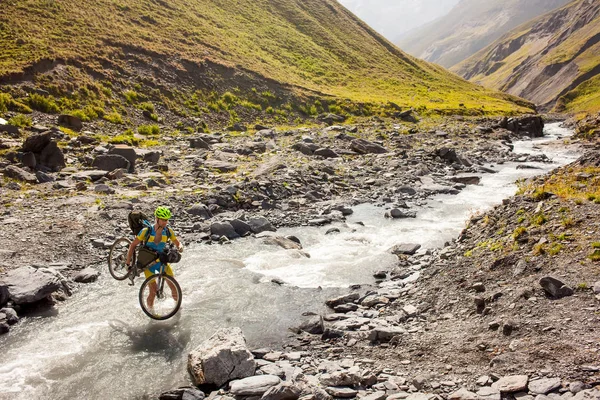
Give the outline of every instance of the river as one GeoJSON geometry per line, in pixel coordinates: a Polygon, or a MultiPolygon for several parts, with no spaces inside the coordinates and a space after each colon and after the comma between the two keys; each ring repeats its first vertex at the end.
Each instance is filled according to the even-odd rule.
{"type": "Polygon", "coordinates": [[[163,322],[150,321],[141,311],[137,302],[137,292],[142,279],[138,279],[135,287],[113,280],[105,270],[97,282],[83,286],[72,298],[46,313],[25,318],[7,334],[0,337],[0,399],[145,399],[154,394],[190,383],[186,369],[188,353],[220,327],[240,326],[252,348],[279,342],[290,333],[287,328],[298,323],[306,311],[325,313],[324,300],[345,292],[349,284],[372,284],[374,271],[390,269],[398,259],[387,251],[397,243],[420,243],[423,250],[439,247],[459,234],[471,214],[489,209],[515,193],[517,179],[531,177],[575,160],[580,155],[576,149],[561,145],[561,137],[570,136],[570,131],[550,123],[545,129],[546,138],[516,142],[514,151],[518,153],[546,154],[554,163],[527,163],[541,169],[517,169],[516,162],[490,166],[499,173],[483,175],[480,184],[468,186],[457,195],[439,195],[416,209],[418,218],[397,220],[383,218],[385,209],[368,204],[356,206],[346,223],[333,224],[341,230],[338,234],[324,235],[333,226],[288,228],[278,230],[279,235],[293,234],[299,238],[310,258],[267,244],[256,238],[244,238],[225,245],[198,244],[188,247],[181,262],[176,267],[176,276],[183,290],[183,309],[173,319],[163,322]],[[287,284],[279,285],[271,282],[271,278],[279,278],[287,284]]]}

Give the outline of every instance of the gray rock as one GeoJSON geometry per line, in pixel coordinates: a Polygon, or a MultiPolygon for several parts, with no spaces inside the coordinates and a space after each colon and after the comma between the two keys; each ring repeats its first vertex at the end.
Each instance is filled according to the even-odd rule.
{"type": "Polygon", "coordinates": [[[314,316],[309,319],[305,321],[300,325],[299,329],[305,332],[312,334],[322,334],[324,331],[324,324],[322,316],[314,316]]]}
{"type": "Polygon", "coordinates": [[[162,154],[160,151],[148,151],[142,154],[144,155],[142,156],[143,160],[152,164],[157,164],[160,160],[160,158],[162,154]]]}
{"type": "Polygon", "coordinates": [[[573,295],[574,292],[572,288],[569,287],[561,281],[557,279],[550,276],[542,277],[539,282],[543,289],[551,296],[558,299],[564,297],[573,295]]]}
{"type": "Polygon", "coordinates": [[[87,180],[96,181],[106,176],[108,172],[101,170],[87,170],[89,171],[84,171],[78,172],[72,175],[73,179],[78,180],[87,180]]]}
{"type": "Polygon", "coordinates": [[[90,283],[96,281],[100,274],[100,272],[92,267],[89,267],[84,269],[75,275],[73,279],[75,282],[82,283],[90,283]]]}
{"type": "Polygon", "coordinates": [[[16,324],[19,320],[19,318],[17,312],[12,308],[7,308],[9,307],[0,309],[0,313],[4,314],[5,316],[6,322],[10,325],[16,324]]]}
{"type": "Polygon", "coordinates": [[[585,390],[581,391],[574,396],[571,400],[599,400],[600,398],[600,390],[594,389],[587,389],[589,390],[585,390]]]}
{"type": "Polygon", "coordinates": [[[191,148],[210,149],[210,145],[206,141],[201,138],[193,138],[189,140],[190,146],[191,148]]]}
{"type": "Polygon", "coordinates": [[[124,169],[129,170],[130,166],[130,162],[124,157],[120,155],[116,154],[102,154],[104,155],[99,155],[93,160],[92,165],[95,168],[105,171],[111,171],[119,169],[124,169]]]}
{"type": "Polygon", "coordinates": [[[232,172],[236,170],[237,169],[237,165],[229,162],[217,160],[208,160],[203,164],[207,167],[216,170],[220,172],[232,172]]]}
{"type": "Polygon", "coordinates": [[[252,229],[253,233],[257,234],[262,232],[269,231],[276,231],[276,230],[273,226],[266,218],[262,217],[257,217],[249,220],[248,223],[252,229]]]}
{"type": "Polygon", "coordinates": [[[11,134],[17,135],[21,132],[19,132],[19,127],[5,123],[1,124],[0,125],[0,132],[5,132],[11,134]]]}
{"type": "Polygon", "coordinates": [[[385,148],[375,143],[362,139],[353,139],[350,146],[352,150],[360,154],[366,154],[371,153],[380,154],[389,152],[385,148]]]}
{"type": "Polygon", "coordinates": [[[302,142],[298,142],[291,147],[305,155],[311,156],[319,148],[316,144],[302,142]]]}
{"type": "Polygon", "coordinates": [[[62,281],[60,275],[53,269],[45,268],[22,267],[17,269],[9,271],[5,277],[0,281],[0,287],[4,286],[8,292],[9,298],[16,304],[26,304],[36,302],[45,298],[63,287],[62,281]]]}
{"type": "Polygon", "coordinates": [[[115,193],[115,190],[108,185],[104,184],[99,184],[94,187],[94,191],[97,193],[111,194],[115,193]]]}
{"type": "Polygon", "coordinates": [[[39,183],[45,183],[52,182],[56,179],[54,177],[48,174],[38,170],[35,173],[36,178],[39,183]]]}
{"type": "Polygon", "coordinates": [[[252,229],[250,225],[245,222],[238,219],[235,219],[228,222],[231,224],[238,235],[242,236],[242,237],[247,235],[252,232],[252,229]]]}
{"type": "Polygon", "coordinates": [[[595,283],[593,287],[593,290],[595,294],[600,294],[600,281],[596,282],[595,283]]]}
{"type": "Polygon", "coordinates": [[[37,179],[35,175],[20,168],[13,165],[8,165],[4,170],[4,175],[10,178],[21,181],[31,183],[37,183],[37,179]]]}
{"type": "Polygon", "coordinates": [[[205,394],[196,387],[184,387],[168,391],[163,393],[159,395],[158,400],[202,400],[205,398],[205,394]]]}
{"type": "Polygon", "coordinates": [[[64,155],[62,151],[58,146],[56,141],[51,141],[42,151],[39,156],[39,164],[43,165],[56,171],[66,167],[64,155]]]}
{"type": "Polygon", "coordinates": [[[137,155],[134,148],[130,146],[122,144],[118,144],[109,150],[108,155],[118,155],[123,157],[129,162],[129,166],[128,171],[132,173],[135,169],[135,166],[137,155]]]}
{"type": "Polygon", "coordinates": [[[224,236],[231,240],[231,239],[235,239],[241,237],[236,231],[234,227],[228,222],[222,222],[220,223],[215,223],[211,224],[210,230],[212,235],[216,235],[220,237],[224,236]]]}
{"type": "Polygon", "coordinates": [[[296,384],[291,382],[283,382],[279,384],[270,388],[265,392],[261,398],[261,400],[295,400],[299,398],[303,390],[303,388],[296,384]]]}
{"type": "Polygon", "coordinates": [[[270,375],[261,375],[257,376],[252,376],[231,382],[230,387],[230,393],[236,396],[262,396],[269,389],[280,384],[281,380],[278,376],[270,375]]]}
{"type": "Polygon", "coordinates": [[[9,332],[10,330],[10,326],[5,322],[0,322],[0,334],[5,334],[9,332]]]}
{"type": "Polygon", "coordinates": [[[390,250],[391,253],[397,255],[412,255],[416,253],[416,251],[420,249],[421,245],[417,244],[403,243],[404,244],[399,244],[392,247],[390,250]]]}
{"type": "Polygon", "coordinates": [[[60,125],[68,127],[78,131],[82,129],[83,128],[83,124],[80,118],[74,116],[63,114],[62,114],[58,116],[57,124],[60,125]]]}
{"type": "Polygon", "coordinates": [[[465,388],[462,388],[455,392],[454,392],[448,396],[448,400],[479,400],[479,396],[475,393],[469,391],[465,388]]]}
{"type": "Polygon", "coordinates": [[[29,152],[38,154],[42,152],[47,145],[52,141],[52,132],[44,132],[46,133],[32,135],[27,138],[23,144],[22,149],[23,152],[29,152]]]}
{"type": "Polygon", "coordinates": [[[390,341],[393,337],[406,334],[406,330],[401,327],[377,327],[371,330],[368,337],[371,342],[386,342],[390,341]]]}
{"type": "Polygon", "coordinates": [[[492,387],[502,393],[512,393],[522,391],[527,389],[528,379],[528,375],[514,375],[503,377],[497,381],[492,384],[492,387]]]}
{"type": "Polygon", "coordinates": [[[387,395],[386,392],[382,391],[378,391],[374,393],[372,393],[364,397],[361,397],[361,400],[383,400],[387,399],[387,395]]]}
{"type": "Polygon", "coordinates": [[[476,185],[480,183],[481,177],[474,175],[461,175],[457,176],[450,177],[451,182],[461,183],[467,185],[476,185]]]}
{"type": "MultiPolygon", "coordinates": [[[[569,385],[569,389],[571,393],[576,394],[582,391],[583,390],[587,389],[590,387],[588,385],[582,382],[578,381],[574,382],[571,382],[569,385]]],[[[0,310],[1,313],[4,310],[0,310]]]]}
{"type": "Polygon", "coordinates": [[[256,368],[256,363],[252,354],[247,348],[245,339],[240,328],[223,328],[218,331],[212,336],[191,352],[188,356],[188,368],[196,385],[207,384],[212,384],[220,386],[234,379],[246,378],[254,375],[256,368]]]}
{"type": "Polygon", "coordinates": [[[355,390],[347,387],[326,387],[325,390],[327,393],[336,398],[351,398],[355,397],[359,393],[355,390]]]}
{"type": "Polygon", "coordinates": [[[412,211],[403,211],[397,208],[394,208],[389,211],[389,215],[393,218],[395,219],[406,218],[416,218],[416,212],[412,211]]]}
{"type": "Polygon", "coordinates": [[[491,387],[482,387],[477,391],[477,395],[478,395],[480,400],[501,400],[501,394],[498,390],[491,387]]]}
{"type": "Polygon", "coordinates": [[[328,299],[325,303],[328,307],[333,308],[339,305],[340,305],[352,302],[359,299],[361,294],[357,293],[351,293],[349,294],[340,296],[333,299],[328,299]]]}
{"type": "Polygon", "coordinates": [[[187,210],[187,213],[191,215],[203,217],[201,218],[205,219],[209,219],[213,217],[213,215],[206,205],[201,203],[197,203],[199,204],[194,204],[192,207],[187,210]]]}
{"type": "Polygon", "coordinates": [[[561,382],[560,378],[546,378],[530,381],[529,380],[528,387],[529,391],[535,394],[546,394],[560,387],[561,386],[561,382]]]}
{"type": "Polygon", "coordinates": [[[21,162],[25,167],[34,168],[35,168],[37,164],[37,161],[34,153],[32,152],[27,152],[22,156],[21,161],[21,162]]]}
{"type": "Polygon", "coordinates": [[[320,148],[316,150],[315,150],[313,154],[313,155],[318,156],[320,156],[326,158],[336,158],[340,157],[338,153],[337,153],[333,150],[329,148],[320,148]]]}

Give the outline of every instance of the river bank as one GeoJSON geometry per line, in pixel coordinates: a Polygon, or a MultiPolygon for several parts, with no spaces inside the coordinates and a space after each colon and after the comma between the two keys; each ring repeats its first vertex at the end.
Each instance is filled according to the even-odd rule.
{"type": "MultiPolygon", "coordinates": [[[[491,173],[486,165],[490,163],[499,164],[509,161],[519,161],[521,165],[531,165],[537,161],[545,161],[544,157],[539,155],[525,156],[513,153],[510,148],[511,144],[506,137],[507,133],[503,131],[498,140],[490,142],[489,137],[479,137],[483,129],[478,129],[467,136],[465,132],[451,133],[440,131],[434,134],[410,136],[406,145],[407,139],[383,141],[384,148],[394,148],[393,153],[342,156],[340,160],[324,159],[319,156],[312,158],[302,156],[298,163],[299,172],[285,162],[273,163],[271,158],[281,155],[282,151],[275,151],[258,169],[266,165],[277,165],[276,169],[266,175],[257,174],[256,183],[249,179],[245,182],[233,184],[235,192],[225,187],[225,183],[217,184],[219,193],[207,197],[204,206],[194,208],[200,212],[209,211],[217,215],[206,222],[202,214],[196,215],[184,212],[192,210],[201,197],[197,194],[185,193],[196,180],[185,180],[186,173],[176,174],[177,183],[169,182],[170,187],[180,185],[180,190],[168,195],[167,200],[183,218],[176,218],[175,226],[185,242],[193,248],[195,243],[206,243],[211,237],[215,220],[224,221],[258,215],[267,218],[275,227],[328,224],[339,220],[343,225],[344,214],[352,205],[368,201],[381,205],[382,214],[397,208],[403,215],[413,211],[420,212],[420,208],[426,204],[426,199],[437,193],[459,193],[465,189],[465,180],[456,182],[455,178],[473,181],[479,175],[491,173]],[[271,189],[273,198],[268,201],[251,200],[247,195],[255,184],[259,191],[271,189]],[[244,204],[251,204],[258,201],[259,211],[227,211],[229,202],[244,210],[244,204]],[[274,202],[277,208],[271,208],[268,202],[274,202]],[[270,180],[261,185],[260,179],[270,180]],[[306,188],[314,189],[306,192],[306,188]]],[[[320,359],[341,359],[345,356],[366,357],[370,353],[376,354],[376,363],[381,369],[394,367],[399,361],[405,370],[399,376],[414,376],[416,371],[448,371],[446,358],[458,349],[441,349],[440,362],[432,349],[440,347],[427,342],[434,339],[429,338],[417,341],[406,347],[406,358],[398,360],[402,354],[390,350],[399,348],[398,343],[373,345],[363,335],[373,322],[379,325],[385,320],[388,325],[400,325],[406,322],[411,325],[406,331],[409,337],[431,331],[435,332],[440,324],[449,332],[456,332],[457,325],[463,324],[459,321],[439,317],[441,311],[434,307],[434,317],[430,319],[428,313],[432,306],[420,308],[421,302],[414,304],[404,304],[406,300],[417,294],[418,283],[398,281],[398,277],[422,269],[426,275],[431,266],[437,266],[436,271],[445,270],[441,264],[460,252],[449,246],[441,251],[436,251],[429,255],[406,256],[400,257],[400,264],[380,276],[393,277],[391,286],[385,290],[398,289],[406,298],[391,296],[394,301],[376,302],[370,305],[372,299],[362,304],[366,293],[361,293],[357,300],[351,302],[357,306],[361,316],[346,313],[346,317],[337,316],[342,321],[348,321],[348,316],[362,318],[360,325],[354,322],[350,333],[344,335],[344,339],[334,339],[324,343],[313,336],[300,337],[297,342],[289,345],[314,355],[313,363],[320,359]],[[426,363],[420,365],[413,360],[413,352],[425,354],[432,351],[433,368],[426,363]],[[414,306],[418,311],[406,319],[397,307],[401,306],[403,310],[408,305],[414,306]],[[383,317],[391,317],[391,321],[383,317]]],[[[75,222],[80,226],[62,226],[54,222],[44,234],[52,233],[59,237],[75,233],[83,236],[73,241],[78,246],[75,250],[78,254],[73,254],[73,248],[55,250],[53,256],[74,259],[73,264],[57,266],[67,274],[74,272],[87,265],[87,260],[101,258],[106,251],[103,247],[115,236],[125,233],[126,214],[130,208],[139,206],[150,208],[164,200],[160,196],[149,194],[132,199],[123,199],[124,193],[131,193],[131,188],[124,186],[122,181],[112,186],[116,193],[101,196],[101,205],[86,195],[68,196],[57,200],[60,208],[76,215],[75,222]]],[[[177,334],[173,338],[173,330],[147,326],[138,329],[134,326],[125,326],[120,330],[129,339],[119,340],[115,343],[137,343],[144,348],[148,332],[155,333],[159,338],[154,345],[148,345],[156,350],[149,359],[161,363],[166,356],[168,362],[175,362],[193,333],[181,328],[181,324],[174,327],[177,334]],[[167,349],[163,346],[165,342],[170,344],[167,349]]],[[[26,198],[16,204],[28,203],[36,206],[36,211],[24,206],[25,213],[14,212],[14,217],[24,229],[29,224],[33,227],[40,216],[48,217],[48,221],[56,221],[56,213],[52,214],[53,205],[43,200],[36,204],[34,193],[32,198],[26,198]],[[38,207],[47,207],[46,212],[41,211],[38,207]]],[[[321,292],[310,290],[282,314],[298,315],[302,311],[325,313],[324,309],[314,308],[309,310],[305,303],[310,300],[310,304],[321,304],[328,298],[335,295],[336,290],[325,290],[321,292]]],[[[316,131],[302,132],[321,140],[329,140],[341,147],[343,137],[331,137],[335,129],[326,132],[316,131]]],[[[13,255],[16,267],[20,260],[31,260],[34,253],[26,253],[25,248],[31,249],[31,239],[24,237],[23,250],[13,255]]],[[[235,173],[229,175],[212,171],[210,179],[230,179],[230,183],[249,176],[235,173]]],[[[451,314],[456,304],[457,315],[470,315],[467,303],[449,301],[451,314]]],[[[184,302],[184,310],[200,313],[206,312],[202,307],[203,292],[185,291],[186,295],[190,292],[192,298],[200,301],[200,308],[190,310],[184,302]]],[[[102,295],[111,296],[117,286],[103,284],[102,295]]],[[[255,325],[254,330],[264,329],[265,323],[259,319],[264,315],[257,315],[257,320],[249,322],[255,325]]],[[[442,387],[430,388],[433,392],[448,393],[452,385],[442,385],[442,387]]],[[[470,382],[471,378],[462,377],[466,373],[461,370],[455,383],[470,382]]],[[[234,325],[236,310],[239,305],[232,304],[230,311],[234,325]]],[[[292,320],[278,320],[279,325],[293,325],[292,320]]],[[[446,340],[459,346],[455,336],[449,336],[446,340]]],[[[295,291],[294,286],[282,285],[283,290],[295,291]]],[[[459,365],[474,364],[473,360],[465,359],[459,365]]],[[[258,335],[250,339],[252,343],[259,344],[258,335]]],[[[473,248],[481,249],[478,243],[486,240],[478,240],[473,248]]],[[[270,312],[277,313],[283,311],[276,307],[270,312]]],[[[239,290],[251,290],[251,287],[242,286],[239,290]]],[[[221,261],[228,259],[225,250],[221,261]]],[[[182,366],[175,369],[184,375],[182,366]]],[[[198,255],[198,263],[202,261],[202,255],[198,255]]],[[[307,361],[301,356],[298,362],[307,361]]],[[[472,251],[469,247],[462,254],[472,251]]],[[[77,290],[89,291],[89,287],[77,290]]],[[[431,289],[431,293],[437,293],[437,289],[431,289]]],[[[99,267],[103,268],[103,263],[98,262],[99,267]]],[[[181,278],[186,279],[185,270],[181,278]]],[[[442,276],[434,272],[433,277],[442,276]]],[[[343,129],[354,130],[352,126],[343,129]]],[[[422,300],[426,306],[429,300],[422,300]]],[[[248,324],[248,320],[238,322],[248,324]]],[[[163,381],[162,387],[169,382],[163,381]]],[[[208,316],[205,322],[210,324],[208,316]]],[[[181,376],[172,382],[181,380],[181,376]]],[[[409,307],[409,314],[414,310],[409,307]]],[[[248,275],[250,281],[255,279],[248,275]]],[[[91,312],[93,304],[88,307],[91,312]]]]}

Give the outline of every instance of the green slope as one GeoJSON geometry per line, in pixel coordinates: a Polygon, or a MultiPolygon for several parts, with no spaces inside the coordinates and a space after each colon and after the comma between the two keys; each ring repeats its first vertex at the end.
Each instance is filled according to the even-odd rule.
{"type": "Polygon", "coordinates": [[[474,82],[526,98],[547,108],[557,107],[557,111],[593,111],[598,108],[595,91],[600,73],[600,3],[583,0],[576,0],[562,8],[522,25],[451,70],[474,82]]]}
{"type": "Polygon", "coordinates": [[[251,98],[250,86],[281,87],[290,92],[346,99],[356,102],[395,102],[401,106],[448,112],[470,109],[491,113],[527,111],[528,104],[506,95],[473,85],[438,67],[415,59],[403,53],[333,0],[99,0],[24,0],[3,3],[0,18],[0,82],[5,84],[1,89],[29,80],[54,95],[60,108],[82,106],[59,98],[84,85],[98,93],[93,98],[98,108],[124,99],[126,89],[135,90],[156,101],[147,86],[159,87],[166,103],[187,101],[197,88],[204,91],[191,100],[205,106],[216,98],[213,92],[238,91],[238,96],[251,98]],[[112,93],[97,85],[99,81],[110,81],[112,93]],[[59,82],[46,76],[51,72],[63,79],[59,82]]]}

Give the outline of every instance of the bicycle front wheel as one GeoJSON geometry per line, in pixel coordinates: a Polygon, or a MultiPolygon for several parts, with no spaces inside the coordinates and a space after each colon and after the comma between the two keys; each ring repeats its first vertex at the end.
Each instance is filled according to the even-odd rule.
{"type": "Polygon", "coordinates": [[[165,320],[170,318],[176,314],[181,306],[182,298],[182,294],[181,289],[178,283],[173,277],[162,274],[154,274],[146,279],[141,286],[139,293],[139,301],[142,309],[146,315],[155,320],[165,320]]]}
{"type": "Polygon", "coordinates": [[[109,271],[112,277],[117,280],[123,280],[127,278],[129,274],[128,268],[126,264],[127,255],[131,241],[129,238],[123,237],[115,241],[111,247],[109,254],[108,263],[109,271]]]}

